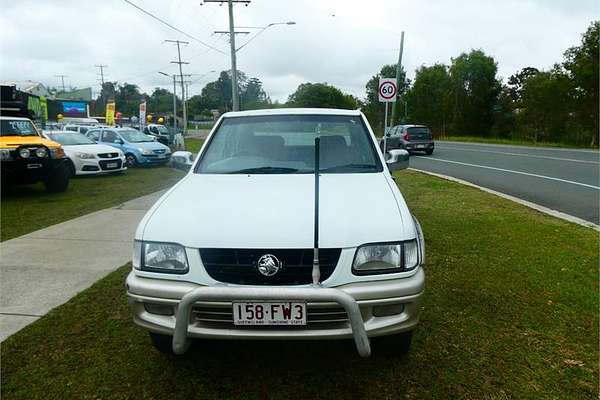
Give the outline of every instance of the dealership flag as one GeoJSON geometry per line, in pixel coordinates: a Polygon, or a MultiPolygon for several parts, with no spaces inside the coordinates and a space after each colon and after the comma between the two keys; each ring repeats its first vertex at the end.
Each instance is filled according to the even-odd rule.
{"type": "Polygon", "coordinates": [[[139,107],[139,114],[140,130],[143,130],[145,125],[146,119],[146,102],[142,102],[139,107]]]}
{"type": "Polygon", "coordinates": [[[109,101],[106,105],[106,115],[105,113],[106,119],[106,124],[110,126],[114,126],[115,122],[115,102],[113,101],[109,101]]]}

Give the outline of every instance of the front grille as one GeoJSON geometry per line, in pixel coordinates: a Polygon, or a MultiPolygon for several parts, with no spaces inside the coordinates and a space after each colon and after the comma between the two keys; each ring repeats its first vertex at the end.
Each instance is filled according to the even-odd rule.
{"type": "Polygon", "coordinates": [[[204,327],[219,329],[276,329],[280,330],[285,329],[333,329],[346,327],[348,323],[348,318],[345,310],[341,307],[320,307],[313,304],[307,304],[307,324],[303,326],[293,325],[278,325],[270,326],[260,325],[256,326],[248,325],[242,325],[236,326],[233,322],[233,314],[231,305],[225,306],[211,306],[197,305],[192,308],[192,321],[199,323],[204,327]]]}
{"type": "Polygon", "coordinates": [[[111,161],[103,160],[99,161],[100,166],[102,170],[109,170],[120,169],[122,165],[122,161],[119,159],[117,160],[109,160],[111,161]],[[116,166],[108,167],[108,164],[116,164],[116,166]]]}
{"type": "Polygon", "coordinates": [[[98,157],[101,158],[116,158],[120,155],[116,152],[112,153],[102,153],[98,154],[98,157]]]}
{"type": "MultiPolygon", "coordinates": [[[[205,248],[200,250],[201,258],[207,272],[213,279],[221,282],[246,285],[295,285],[308,284],[312,282],[312,265],[313,249],[225,249],[205,248]],[[269,254],[273,255],[281,261],[281,270],[272,276],[265,276],[258,272],[257,264],[260,257],[269,254]]],[[[342,249],[319,249],[319,258],[321,274],[321,281],[328,279],[334,271],[342,249]]]]}
{"type": "Polygon", "coordinates": [[[164,149],[156,149],[158,150],[153,150],[154,153],[159,154],[163,154],[167,151],[164,149]]]}

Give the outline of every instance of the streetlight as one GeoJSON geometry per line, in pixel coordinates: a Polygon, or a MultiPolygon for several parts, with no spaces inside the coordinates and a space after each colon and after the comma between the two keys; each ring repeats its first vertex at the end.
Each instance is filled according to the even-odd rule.
{"type": "MultiPolygon", "coordinates": [[[[173,126],[175,134],[177,133],[177,129],[176,110],[176,75],[172,75],[173,81],[173,126]]],[[[172,77],[168,74],[160,71],[157,72],[160,74],[168,77],[172,77]]]]}
{"type": "Polygon", "coordinates": [[[237,28],[250,29],[259,29],[259,31],[254,35],[240,47],[236,49],[236,53],[244,47],[270,27],[280,25],[296,25],[296,21],[289,21],[285,22],[277,22],[271,23],[265,26],[260,27],[252,26],[237,27],[237,28]]]}

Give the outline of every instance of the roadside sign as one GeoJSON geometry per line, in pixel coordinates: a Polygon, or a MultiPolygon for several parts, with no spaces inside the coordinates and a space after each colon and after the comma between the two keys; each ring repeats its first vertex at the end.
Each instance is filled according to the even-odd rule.
{"type": "Polygon", "coordinates": [[[140,131],[144,131],[143,130],[145,126],[146,118],[146,103],[144,100],[139,106],[139,115],[140,127],[140,131]]]}
{"type": "Polygon", "coordinates": [[[395,78],[380,78],[379,83],[378,91],[379,97],[379,102],[395,102],[397,97],[397,86],[395,78]]]}

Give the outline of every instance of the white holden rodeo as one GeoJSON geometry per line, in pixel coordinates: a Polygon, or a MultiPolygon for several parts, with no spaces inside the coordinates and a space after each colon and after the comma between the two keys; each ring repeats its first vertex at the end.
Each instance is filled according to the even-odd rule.
{"type": "Polygon", "coordinates": [[[420,302],[424,289],[424,240],[420,225],[410,212],[389,171],[408,167],[408,153],[404,150],[391,150],[383,156],[365,116],[360,111],[321,109],[278,109],[225,113],[214,127],[188,174],[157,201],[140,223],[135,234],[132,270],[126,281],[127,294],[132,307],[135,323],[148,330],[157,350],[179,354],[186,352],[192,339],[353,339],[359,354],[366,357],[371,353],[371,337],[375,351],[403,353],[409,350],[412,332],[419,320],[420,302]]]}

